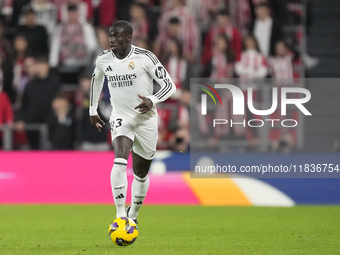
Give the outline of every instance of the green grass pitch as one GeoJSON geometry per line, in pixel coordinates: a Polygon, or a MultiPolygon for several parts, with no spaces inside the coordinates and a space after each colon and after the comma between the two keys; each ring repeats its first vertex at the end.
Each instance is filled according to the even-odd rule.
{"type": "Polygon", "coordinates": [[[0,206],[0,255],[61,254],[65,255],[110,254],[148,255],[157,254],[163,255],[168,254],[268,254],[340,254],[340,207],[300,206],[289,208],[240,207],[210,207],[188,206],[143,206],[140,212],[139,221],[139,236],[134,244],[128,247],[119,247],[113,244],[107,234],[108,227],[114,216],[114,206],[51,206],[0,206]]]}

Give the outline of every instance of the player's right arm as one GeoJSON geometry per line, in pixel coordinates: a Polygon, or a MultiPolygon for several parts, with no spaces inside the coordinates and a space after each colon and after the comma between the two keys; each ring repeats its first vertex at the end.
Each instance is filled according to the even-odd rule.
{"type": "Polygon", "coordinates": [[[91,124],[96,126],[100,133],[102,126],[105,125],[105,123],[100,117],[97,112],[98,104],[101,92],[103,87],[104,73],[99,64],[98,58],[96,61],[96,66],[94,71],[92,75],[91,84],[90,97],[90,101],[89,112],[91,124]]]}

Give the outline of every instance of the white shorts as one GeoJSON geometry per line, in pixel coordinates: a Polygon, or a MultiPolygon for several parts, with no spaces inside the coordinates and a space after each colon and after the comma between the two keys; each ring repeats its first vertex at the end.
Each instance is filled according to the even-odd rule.
{"type": "Polygon", "coordinates": [[[153,159],[156,148],[158,136],[158,132],[157,117],[151,118],[145,123],[139,123],[133,124],[126,118],[120,115],[115,114],[110,116],[111,137],[112,141],[119,136],[125,136],[129,138],[133,141],[133,145],[132,149],[135,153],[144,158],[148,160],[153,159]]]}

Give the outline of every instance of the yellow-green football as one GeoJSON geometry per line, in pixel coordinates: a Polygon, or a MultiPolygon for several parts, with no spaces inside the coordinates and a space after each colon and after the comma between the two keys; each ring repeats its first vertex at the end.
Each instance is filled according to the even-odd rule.
{"type": "Polygon", "coordinates": [[[126,217],[121,217],[116,219],[110,224],[108,232],[110,238],[113,242],[114,243],[119,246],[128,246],[135,242],[138,236],[138,229],[136,224],[133,220],[126,217]]]}

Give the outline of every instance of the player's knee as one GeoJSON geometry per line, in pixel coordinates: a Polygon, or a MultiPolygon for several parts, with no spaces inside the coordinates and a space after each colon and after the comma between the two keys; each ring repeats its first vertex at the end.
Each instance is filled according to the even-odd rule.
{"type": "Polygon", "coordinates": [[[130,150],[132,146],[132,142],[129,138],[121,136],[113,140],[112,144],[116,159],[117,158],[123,158],[127,160],[129,156],[130,150]]]}
{"type": "Polygon", "coordinates": [[[122,158],[127,160],[129,155],[130,150],[122,147],[114,150],[115,156],[117,158],[122,158]]]}
{"type": "Polygon", "coordinates": [[[145,179],[146,178],[148,174],[148,170],[142,170],[144,169],[137,171],[134,173],[135,177],[137,177],[141,179],[145,179]]]}
{"type": "Polygon", "coordinates": [[[141,182],[145,182],[148,178],[148,174],[146,173],[138,173],[138,176],[135,172],[134,174],[134,178],[139,181],[141,182]]]}

